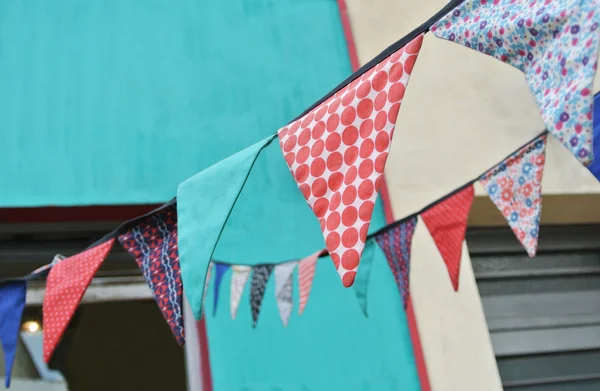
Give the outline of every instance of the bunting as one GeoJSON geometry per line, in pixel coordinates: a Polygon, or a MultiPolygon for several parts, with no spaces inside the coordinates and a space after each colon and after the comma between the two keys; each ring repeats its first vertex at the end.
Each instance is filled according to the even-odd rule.
{"type": "Polygon", "coordinates": [[[170,206],[157,213],[153,214],[137,225],[118,237],[120,243],[134,258],[153,294],[156,302],[179,345],[183,345],[185,341],[183,324],[182,301],[182,283],[177,243],[177,216],[175,206],[170,206]]]}
{"type": "Polygon", "coordinates": [[[15,281],[0,284],[0,340],[4,354],[5,372],[5,387],[9,389],[11,380],[11,375],[18,343],[22,314],[25,306],[26,298],[26,281],[15,281]]]}
{"type": "Polygon", "coordinates": [[[215,276],[213,300],[213,316],[215,316],[217,311],[219,296],[220,288],[224,275],[229,268],[229,265],[221,263],[215,263],[215,276]]]}
{"type": "Polygon", "coordinates": [[[531,258],[535,255],[537,248],[541,212],[542,194],[541,185],[545,160],[545,152],[547,135],[543,134],[510,156],[506,160],[489,171],[480,178],[480,182],[487,192],[490,198],[506,218],[513,231],[531,258]]]}
{"type": "Polygon", "coordinates": [[[320,221],[327,248],[345,287],[352,287],[365,243],[373,210],[401,103],[424,37],[419,35],[408,44],[390,55],[329,99],[286,127],[281,128],[278,132],[281,148],[292,174],[313,212],[320,221]]]}
{"type": "Polygon", "coordinates": [[[321,249],[313,254],[299,261],[298,270],[298,278],[300,298],[299,303],[299,314],[302,314],[307,303],[308,299],[312,286],[316,268],[316,262],[319,256],[322,252],[321,249]]]}
{"type": "Polygon", "coordinates": [[[487,54],[511,65],[524,72],[547,129],[563,143],[583,165],[589,165],[593,159],[592,123],[593,103],[593,82],[596,71],[600,36],[600,0],[535,0],[525,1],[503,0],[466,0],[430,29],[438,37],[453,41],[487,54]]]}
{"type": "Polygon", "coordinates": [[[293,273],[298,263],[297,260],[276,265],[274,270],[275,280],[275,292],[277,304],[281,320],[286,328],[291,315],[293,304],[293,273]]]}
{"type": "Polygon", "coordinates": [[[411,248],[412,240],[417,221],[417,217],[412,217],[407,220],[399,224],[390,230],[386,230],[375,236],[375,239],[383,251],[396,281],[401,296],[403,301],[404,308],[406,308],[409,294],[409,278],[410,266],[411,248]]]}
{"type": "Polygon", "coordinates": [[[253,327],[256,327],[258,319],[268,280],[275,266],[271,264],[269,265],[258,265],[253,268],[253,274],[251,284],[250,302],[253,321],[253,327]]]}
{"type": "MultiPolygon", "coordinates": [[[[277,137],[287,165],[312,211],[319,220],[327,248],[297,262],[254,266],[250,296],[253,326],[256,327],[269,276],[275,270],[275,294],[282,323],[287,326],[293,306],[293,271],[297,263],[300,298],[299,313],[304,311],[312,286],[319,254],[330,254],[344,286],[353,286],[362,311],[367,315],[367,294],[374,244],[368,240],[373,237],[385,254],[406,307],[408,297],[411,244],[417,218],[415,214],[368,236],[368,231],[398,115],[407,85],[422,44],[423,36],[430,26],[435,35],[490,55],[524,72],[548,130],[600,179],[600,163],[593,161],[595,140],[600,141],[600,132],[593,121],[592,82],[596,71],[600,33],[600,0],[452,0],[442,11],[412,33],[388,48],[307,112],[269,137],[212,166],[182,183],[178,189],[177,198],[152,212],[125,223],[104,237],[109,240],[68,258],[57,255],[53,261],[20,280],[0,283],[0,338],[6,358],[8,384],[26,291],[26,280],[48,276],[43,308],[44,323],[43,352],[45,362],[49,361],[95,273],[108,254],[116,238],[135,259],[178,343],[184,342],[181,305],[182,279],[186,285],[186,294],[195,317],[200,319],[212,272],[215,276],[213,313],[216,313],[223,276],[230,265],[211,261],[222,231],[260,153],[277,137]]],[[[541,190],[547,137],[544,133],[478,178],[492,200],[504,216],[530,256],[536,254],[541,212],[541,190]]],[[[426,207],[420,214],[446,264],[454,289],[458,290],[461,255],[467,221],[474,195],[471,181],[469,185],[426,207]]],[[[231,291],[231,315],[234,320],[252,266],[232,266],[231,291]]]]}
{"type": "Polygon", "coordinates": [[[43,337],[43,359],[47,364],[50,360],[52,355],[94,275],[111,250],[115,239],[111,239],[76,255],[67,258],[55,264],[51,269],[48,275],[43,305],[44,332],[43,337]]]}
{"type": "Polygon", "coordinates": [[[236,318],[237,311],[245,285],[249,277],[250,273],[252,269],[250,266],[245,266],[241,265],[235,266],[231,266],[232,270],[230,297],[230,306],[231,318],[234,319],[236,318]]]}
{"type": "Polygon", "coordinates": [[[353,288],[361,310],[365,317],[368,317],[367,303],[369,283],[372,266],[374,255],[374,245],[372,241],[368,240],[364,249],[360,268],[360,272],[357,276],[353,288]]]}
{"type": "Polygon", "coordinates": [[[467,222],[474,197],[474,189],[472,184],[464,189],[443,200],[424,212],[420,215],[431,235],[446,265],[454,290],[458,292],[462,248],[467,226],[467,222]]]}

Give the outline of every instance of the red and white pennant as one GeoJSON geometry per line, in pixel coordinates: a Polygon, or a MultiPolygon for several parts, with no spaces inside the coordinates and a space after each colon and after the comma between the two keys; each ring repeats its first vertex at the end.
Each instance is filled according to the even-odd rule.
{"type": "Polygon", "coordinates": [[[327,100],[299,119],[278,131],[280,145],[287,163],[300,189],[320,223],[327,249],[331,255],[344,286],[349,287],[353,284],[365,244],[374,206],[390,147],[396,121],[408,82],[422,44],[423,35],[419,35],[407,45],[395,52],[327,100]]]}

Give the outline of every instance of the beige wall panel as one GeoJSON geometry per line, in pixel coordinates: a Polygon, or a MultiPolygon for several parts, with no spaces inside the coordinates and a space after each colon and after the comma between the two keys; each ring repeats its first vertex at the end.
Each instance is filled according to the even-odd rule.
{"type": "Polygon", "coordinates": [[[423,344],[425,358],[433,391],[498,391],[502,390],[490,340],[466,244],[464,244],[460,275],[459,292],[454,292],[444,263],[422,220],[419,220],[413,240],[411,271],[411,294],[423,344]]]}
{"type": "MultiPolygon", "coordinates": [[[[400,111],[386,174],[394,214],[397,219],[412,213],[479,175],[541,132],[544,127],[533,97],[521,72],[492,58],[427,34],[400,111]]],[[[459,294],[453,292],[444,264],[422,221],[413,241],[413,264],[411,272],[411,291],[431,384],[434,391],[500,390],[501,386],[482,308],[466,247],[464,251],[459,294]]],[[[543,182],[544,200],[542,222],[551,224],[600,221],[600,208],[594,206],[600,202],[600,185],[558,141],[549,136],[546,168],[543,182]]],[[[386,47],[421,24],[444,6],[445,0],[422,1],[418,0],[346,0],[360,62],[365,63],[386,47]]],[[[469,222],[474,225],[502,225],[507,224],[480,187],[476,186],[477,196],[469,222]]],[[[600,75],[595,84],[600,87],[600,75]]]]}

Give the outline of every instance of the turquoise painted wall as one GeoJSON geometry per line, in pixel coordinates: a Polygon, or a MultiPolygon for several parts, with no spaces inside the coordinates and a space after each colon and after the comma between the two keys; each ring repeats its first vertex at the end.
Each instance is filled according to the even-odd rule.
{"type": "Polygon", "coordinates": [[[0,207],[55,205],[159,203],[173,198],[179,183],[202,169],[274,132],[336,84],[349,70],[344,47],[337,22],[332,24],[333,0],[239,0],[217,1],[189,0],[61,0],[51,1],[0,1],[0,127],[2,134],[0,145],[0,207]]]}
{"type": "MultiPolygon", "coordinates": [[[[170,200],[182,180],[270,134],[315,101],[351,72],[335,0],[240,0],[218,1],[184,0],[60,0],[52,1],[0,2],[0,125],[3,140],[0,145],[0,207],[21,206],[152,203],[170,200]]],[[[251,328],[248,292],[244,294],[236,322],[229,319],[229,272],[223,283],[220,310],[215,318],[208,316],[209,345],[215,391],[255,390],[348,391],[419,390],[406,319],[395,284],[381,251],[377,250],[370,282],[368,319],[362,316],[352,289],[343,289],[330,260],[320,260],[306,312],[300,317],[293,315],[288,328],[283,328],[278,317],[271,280],[257,330],[251,328]]],[[[324,246],[317,223],[293,181],[275,142],[261,155],[221,239],[214,257],[230,261],[257,262],[290,259],[305,256],[324,246]]],[[[372,230],[384,225],[381,205],[376,207],[372,230]]]]}

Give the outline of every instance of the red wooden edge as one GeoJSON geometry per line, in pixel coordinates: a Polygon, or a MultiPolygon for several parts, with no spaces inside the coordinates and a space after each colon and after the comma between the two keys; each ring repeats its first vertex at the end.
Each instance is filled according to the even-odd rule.
{"type": "Polygon", "coordinates": [[[198,334],[198,338],[202,341],[200,344],[200,354],[201,358],[199,371],[200,370],[202,374],[202,391],[212,391],[213,389],[210,361],[208,343],[207,331],[205,318],[204,316],[197,322],[196,322],[198,334]]]}
{"type": "Polygon", "coordinates": [[[121,205],[87,206],[59,207],[52,206],[44,207],[18,208],[0,208],[0,223],[46,223],[69,222],[108,222],[106,221],[122,222],[143,215],[160,206],[160,204],[144,204],[142,205],[121,205]]]}
{"type": "MultiPolygon", "coordinates": [[[[414,355],[422,391],[431,391],[424,354],[423,352],[417,323],[411,298],[409,295],[406,312],[409,331],[412,342],[414,355]]],[[[337,0],[340,16],[348,51],[350,61],[353,71],[359,70],[360,66],[350,21],[345,0],[337,0]]],[[[380,195],[382,200],[386,222],[390,223],[394,221],[393,213],[389,196],[388,188],[384,177],[383,176],[380,187],[380,195]]]]}

